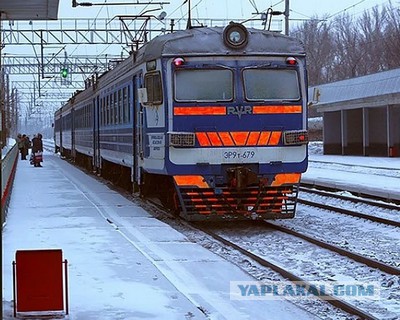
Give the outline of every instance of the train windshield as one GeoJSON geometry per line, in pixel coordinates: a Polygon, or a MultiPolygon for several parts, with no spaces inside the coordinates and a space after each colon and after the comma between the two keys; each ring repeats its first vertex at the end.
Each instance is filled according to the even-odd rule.
{"type": "Polygon", "coordinates": [[[298,78],[296,70],[258,69],[247,69],[243,71],[245,92],[247,100],[300,100],[300,91],[298,78]]]}
{"type": "Polygon", "coordinates": [[[180,70],[176,70],[175,75],[175,99],[178,101],[229,101],[233,99],[233,75],[231,70],[223,69],[203,69],[199,70],[189,69],[182,69],[180,70]]]}

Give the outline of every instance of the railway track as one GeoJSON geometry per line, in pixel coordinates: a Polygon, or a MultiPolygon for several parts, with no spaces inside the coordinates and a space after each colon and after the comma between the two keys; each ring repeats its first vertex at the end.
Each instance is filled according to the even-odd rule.
{"type": "MultiPolygon", "coordinates": [[[[295,274],[260,256],[255,254],[239,245],[197,224],[194,226],[214,239],[235,250],[258,263],[259,264],[264,267],[269,268],[280,274],[283,277],[291,281],[304,286],[308,287],[312,285],[310,282],[295,274]]],[[[338,308],[348,313],[367,320],[374,320],[378,318],[368,312],[361,309],[357,307],[330,294],[325,294],[323,297],[325,301],[333,306],[338,308]]]]}
{"type": "MultiPolygon", "coordinates": [[[[309,287],[312,283],[306,280],[292,272],[254,253],[240,245],[230,240],[223,236],[219,235],[211,230],[206,223],[189,223],[178,218],[180,222],[190,227],[198,230],[206,234],[215,240],[249,258],[264,267],[271,269],[290,281],[309,287]]],[[[400,275],[400,269],[343,249],[313,238],[303,234],[275,224],[267,221],[263,221],[260,223],[253,224],[258,226],[262,225],[270,229],[273,229],[309,242],[317,246],[331,251],[363,264],[371,268],[379,270],[391,275],[400,275]]],[[[356,316],[362,319],[379,319],[366,311],[358,307],[336,297],[328,294],[322,298],[335,307],[343,311],[356,316]]],[[[163,210],[162,206],[158,203],[150,200],[149,202],[159,210],[163,210]]],[[[244,242],[248,241],[248,237],[242,241],[244,242]]],[[[171,218],[173,216],[167,213],[171,218]]]]}
{"type": "Polygon", "coordinates": [[[398,205],[391,203],[385,203],[383,198],[374,197],[375,201],[370,199],[360,198],[356,198],[336,193],[337,190],[326,188],[323,190],[314,188],[314,186],[308,185],[302,185],[300,188],[300,194],[298,200],[299,203],[339,213],[380,223],[391,226],[400,227],[400,205],[398,205]],[[375,215],[362,213],[362,212],[351,210],[335,205],[329,205],[325,203],[307,200],[302,197],[306,193],[314,194],[323,197],[333,198],[352,203],[363,204],[370,206],[370,211],[375,212],[375,215]],[[378,215],[380,209],[399,211],[399,215],[393,217],[399,220],[389,219],[378,215]]]}
{"type": "Polygon", "coordinates": [[[360,203],[378,206],[378,207],[391,210],[400,210],[400,202],[398,203],[394,200],[389,200],[384,197],[379,197],[375,195],[372,195],[364,193],[362,194],[358,193],[354,196],[348,196],[341,194],[336,193],[339,192],[349,192],[349,191],[337,189],[338,188],[330,188],[311,184],[301,183],[299,190],[302,191],[317,194],[323,196],[327,195],[334,198],[349,201],[355,203],[360,203]]]}
{"type": "MultiPolygon", "coordinates": [[[[265,226],[269,227],[302,239],[318,246],[340,254],[365,265],[371,268],[378,269],[388,274],[397,276],[400,275],[400,270],[397,268],[343,249],[320,241],[286,228],[277,225],[273,223],[265,222],[265,226]]],[[[306,279],[275,264],[267,259],[257,255],[241,246],[211,231],[199,226],[200,225],[194,223],[190,225],[200,230],[219,242],[237,251],[263,266],[273,270],[289,280],[309,286],[310,284],[306,279]]],[[[333,306],[363,319],[378,319],[372,314],[358,307],[340,299],[334,296],[329,295],[328,299],[324,299],[333,306]]],[[[146,200],[159,210],[165,210],[159,203],[155,202],[150,199],[146,200]]],[[[177,217],[167,213],[170,218],[177,219],[177,217]]]]}
{"type": "Polygon", "coordinates": [[[306,235],[302,233],[296,231],[276,224],[271,222],[263,221],[264,224],[268,227],[294,236],[302,239],[306,241],[314,244],[318,246],[347,257],[353,260],[366,265],[372,268],[375,268],[392,275],[400,275],[400,269],[392,266],[373,259],[368,258],[361,255],[353,252],[314,238],[306,235]]]}

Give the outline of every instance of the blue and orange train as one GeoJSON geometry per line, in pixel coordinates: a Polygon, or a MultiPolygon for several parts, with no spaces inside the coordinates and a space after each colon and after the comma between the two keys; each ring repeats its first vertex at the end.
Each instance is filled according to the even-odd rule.
{"type": "Polygon", "coordinates": [[[302,44],[296,39],[269,31],[247,28],[241,24],[232,22],[226,27],[212,27],[194,28],[159,36],[148,42],[111,70],[87,81],[85,90],[78,92],[61,108],[55,112],[55,144],[60,153],[92,168],[105,176],[123,180],[145,196],[157,196],[167,206],[188,220],[227,219],[263,219],[292,218],[295,214],[300,176],[307,169],[308,159],[306,56],[302,44]]]}

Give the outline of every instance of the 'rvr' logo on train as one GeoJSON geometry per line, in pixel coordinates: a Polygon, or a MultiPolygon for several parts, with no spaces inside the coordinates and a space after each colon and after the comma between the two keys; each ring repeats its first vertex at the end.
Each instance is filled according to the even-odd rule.
{"type": "Polygon", "coordinates": [[[241,116],[245,114],[252,114],[253,112],[253,110],[251,106],[230,106],[228,107],[227,108],[227,113],[228,115],[232,114],[237,115],[241,120],[241,116]]]}

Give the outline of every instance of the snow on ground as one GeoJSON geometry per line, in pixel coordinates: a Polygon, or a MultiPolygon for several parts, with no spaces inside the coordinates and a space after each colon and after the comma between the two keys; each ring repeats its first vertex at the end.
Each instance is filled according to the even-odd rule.
{"type": "MultiPolygon", "coordinates": [[[[307,319],[313,317],[291,305],[278,307],[276,301],[272,304],[229,301],[229,287],[223,289],[218,284],[232,280],[251,279],[238,269],[233,273],[221,246],[216,249],[224,259],[193,246],[193,239],[176,232],[169,233],[166,226],[152,217],[134,203],[122,200],[113,192],[90,182],[83,182],[91,179],[47,151],[43,168],[34,168],[22,160],[18,165],[16,188],[12,195],[8,221],[4,231],[3,289],[7,314],[11,315],[11,264],[16,250],[23,248],[63,247],[65,257],[70,261],[71,319],[83,320],[98,319],[203,319],[261,319],[270,318],[283,319],[284,311],[288,314],[297,313],[296,319],[307,319]],[[179,265],[191,265],[192,270],[188,272],[179,265]],[[45,179],[46,183],[38,187],[37,180],[45,179]],[[97,195],[89,195],[91,189],[97,190],[97,195]],[[64,204],[67,199],[72,207],[64,204]],[[134,211],[138,216],[131,216],[134,211]]],[[[322,143],[309,143],[310,159],[309,171],[302,177],[311,181],[320,180],[343,184],[351,182],[364,191],[375,186],[387,192],[400,193],[400,158],[386,158],[326,156],[322,154],[322,143]]],[[[330,309],[321,302],[307,302],[306,310],[311,310],[322,319],[346,319],[339,313],[330,315],[330,309]]],[[[273,279],[277,275],[269,274],[249,262],[248,273],[256,277],[273,279]]],[[[353,232],[343,231],[344,238],[353,236],[362,225],[354,225],[353,232]]],[[[240,257],[234,257],[242,269],[246,262],[240,257]]],[[[293,219],[290,223],[303,220],[300,212],[299,220],[293,219]]],[[[296,249],[291,255],[296,259],[296,249]]]]}
{"type": "Polygon", "coordinates": [[[376,157],[346,156],[322,155],[322,142],[310,143],[309,150],[310,153],[308,170],[302,176],[302,182],[336,187],[338,189],[347,188],[348,191],[359,193],[368,193],[368,190],[372,190],[377,195],[389,199],[400,200],[400,158],[376,157]]]}
{"type": "Polygon", "coordinates": [[[62,248],[64,257],[69,261],[70,320],[79,320],[190,319],[277,319],[315,319],[319,318],[284,300],[238,301],[230,299],[230,281],[253,281],[252,277],[238,267],[199,245],[192,242],[166,224],[154,218],[141,207],[54,155],[45,151],[43,168],[34,168],[26,161],[19,161],[6,225],[3,234],[4,253],[3,266],[3,288],[6,310],[5,319],[11,319],[12,281],[11,263],[15,258],[15,251],[24,249],[62,248]]]}
{"type": "MultiPolygon", "coordinates": [[[[384,284],[390,284],[386,288],[381,290],[381,299],[374,301],[365,300],[357,301],[356,305],[363,310],[367,310],[379,318],[394,319],[400,312],[400,302],[392,298],[400,295],[400,283],[397,283],[397,277],[365,266],[339,254],[334,254],[330,251],[287,234],[274,230],[268,230],[264,227],[253,224],[247,226],[242,224],[238,227],[232,225],[226,226],[219,225],[215,231],[221,236],[245,248],[258,256],[267,258],[267,260],[313,283],[320,281],[327,283],[335,281],[340,282],[345,280],[351,283],[361,282],[366,283],[373,281],[384,284]]],[[[359,224],[355,221],[344,222],[352,225],[353,229],[349,234],[340,230],[346,227],[336,220],[337,225],[334,224],[334,218],[328,218],[326,222],[318,231],[314,230],[317,235],[328,231],[328,235],[316,236],[324,239],[329,238],[329,226],[337,232],[342,234],[350,242],[355,241],[359,251],[368,246],[367,242],[364,246],[364,240],[368,242],[368,237],[374,240],[374,236],[367,235],[374,226],[368,226],[368,222],[359,224]],[[366,224],[365,230],[357,228],[366,224]],[[355,235],[359,233],[359,238],[355,235]]],[[[399,234],[391,236],[387,235],[384,240],[388,242],[380,241],[378,232],[375,237],[375,246],[381,247],[382,251],[389,255],[394,254],[399,260],[398,248],[390,248],[390,244],[395,247],[400,246],[400,238],[399,234]],[[383,243],[388,244],[386,248],[383,243]]],[[[305,234],[310,235],[310,231],[306,229],[305,234]]],[[[310,230],[315,229],[311,225],[310,230]]],[[[342,298],[346,300],[347,296],[342,298]]]]}

